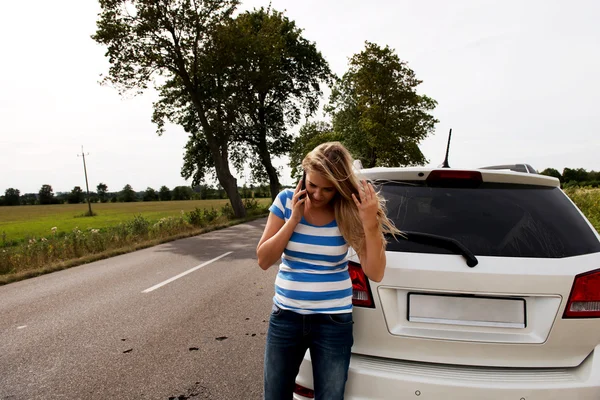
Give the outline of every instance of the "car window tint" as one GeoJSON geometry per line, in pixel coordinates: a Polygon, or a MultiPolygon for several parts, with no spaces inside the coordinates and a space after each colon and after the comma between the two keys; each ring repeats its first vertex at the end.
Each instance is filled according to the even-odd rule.
{"type": "MultiPolygon", "coordinates": [[[[560,258],[600,252],[600,243],[595,234],[566,196],[559,188],[483,183],[476,188],[446,187],[429,187],[423,182],[412,182],[413,186],[397,183],[385,183],[380,186],[387,203],[388,215],[400,230],[420,232],[450,237],[462,242],[474,255],[512,257],[560,258]]],[[[448,250],[423,244],[414,243],[401,239],[391,239],[387,250],[446,254],[448,250]]]]}

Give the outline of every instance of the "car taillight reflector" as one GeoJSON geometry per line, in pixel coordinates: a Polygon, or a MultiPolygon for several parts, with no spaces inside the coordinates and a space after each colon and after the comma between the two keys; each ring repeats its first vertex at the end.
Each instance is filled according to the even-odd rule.
{"type": "Polygon", "coordinates": [[[575,278],[571,292],[564,314],[563,318],[600,318],[600,270],[597,270],[577,275],[575,278]]]}
{"type": "Polygon", "coordinates": [[[314,391],[312,390],[302,386],[296,383],[295,386],[294,393],[307,398],[313,399],[314,397],[314,391]]]}
{"type": "Polygon", "coordinates": [[[369,284],[366,276],[360,264],[350,261],[348,266],[349,268],[349,272],[352,283],[352,302],[354,306],[374,308],[374,303],[369,284]]]}
{"type": "Polygon", "coordinates": [[[469,180],[473,181],[482,182],[483,180],[481,173],[477,171],[471,171],[453,170],[447,169],[449,170],[435,170],[431,171],[426,180],[428,181],[447,180],[469,180]]]}

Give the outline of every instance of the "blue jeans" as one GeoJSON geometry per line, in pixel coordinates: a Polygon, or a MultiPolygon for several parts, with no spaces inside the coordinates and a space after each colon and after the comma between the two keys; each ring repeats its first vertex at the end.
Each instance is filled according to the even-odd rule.
{"type": "Polygon", "coordinates": [[[303,315],[273,306],[268,328],[264,365],[264,400],[287,400],[292,399],[296,376],[307,349],[309,349],[312,361],[315,397],[316,400],[343,400],[353,342],[352,325],[352,313],[336,314],[317,314],[303,315]]]}

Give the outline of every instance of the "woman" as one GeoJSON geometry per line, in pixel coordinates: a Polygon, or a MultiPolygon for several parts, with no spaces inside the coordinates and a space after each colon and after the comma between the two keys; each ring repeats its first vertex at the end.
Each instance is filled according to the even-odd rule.
{"type": "Polygon", "coordinates": [[[348,273],[347,254],[349,246],[356,250],[363,269],[369,279],[378,282],[383,279],[386,262],[384,233],[400,233],[385,216],[383,200],[366,181],[359,181],[352,168],[353,160],[346,148],[336,141],[320,145],[307,155],[302,163],[305,174],[305,190],[302,179],[294,190],[283,190],[270,208],[271,212],[257,248],[258,263],[264,271],[281,258],[281,263],[275,283],[275,293],[266,344],[264,372],[265,400],[291,400],[298,370],[306,350],[310,348],[313,370],[316,399],[338,400],[343,398],[353,341],[352,330],[352,284],[348,273]]]}

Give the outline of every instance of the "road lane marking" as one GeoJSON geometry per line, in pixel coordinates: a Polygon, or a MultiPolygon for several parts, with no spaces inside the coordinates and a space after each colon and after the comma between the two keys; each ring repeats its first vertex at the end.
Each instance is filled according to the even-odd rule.
{"type": "Polygon", "coordinates": [[[162,282],[141,292],[144,293],[148,293],[157,289],[186,275],[199,269],[220,259],[232,253],[232,250],[204,263],[197,266],[175,276],[162,282]]]}
{"type": "Polygon", "coordinates": [[[17,327],[17,329],[23,329],[27,327],[27,325],[25,325],[17,327]]]}

